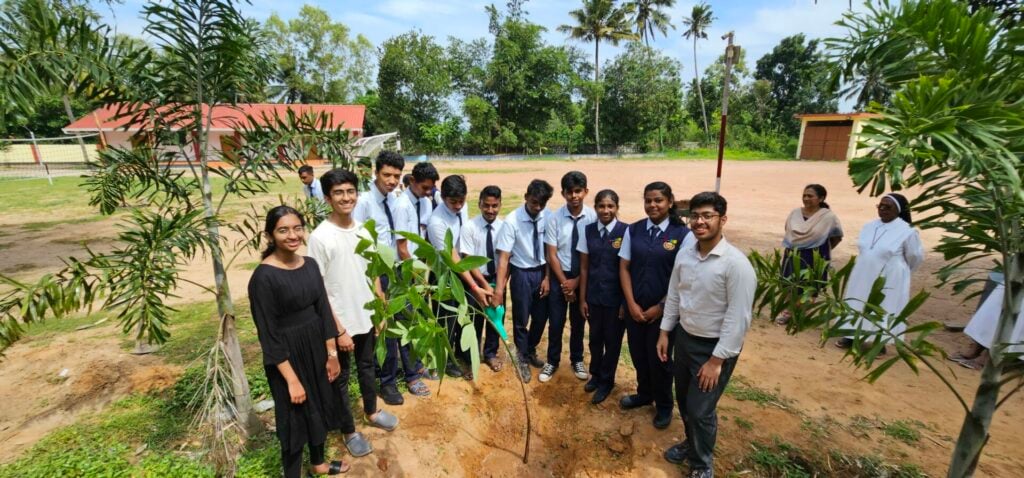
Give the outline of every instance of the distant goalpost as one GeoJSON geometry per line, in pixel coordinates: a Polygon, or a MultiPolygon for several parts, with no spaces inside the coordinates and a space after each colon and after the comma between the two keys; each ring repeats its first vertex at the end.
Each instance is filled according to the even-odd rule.
{"type": "Polygon", "coordinates": [[[38,138],[30,134],[30,138],[0,138],[0,181],[5,180],[34,179],[47,178],[52,182],[53,177],[77,176],[89,170],[89,163],[95,162],[98,156],[98,143],[100,139],[98,133],[46,138],[38,138]]]}

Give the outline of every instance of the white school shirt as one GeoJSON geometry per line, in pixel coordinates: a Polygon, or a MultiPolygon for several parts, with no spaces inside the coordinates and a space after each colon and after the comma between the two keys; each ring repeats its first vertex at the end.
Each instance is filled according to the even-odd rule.
{"type": "Polygon", "coordinates": [[[697,239],[690,233],[684,240],[675,260],[668,288],[660,330],[671,332],[678,323],[685,332],[693,336],[719,339],[711,355],[723,359],[728,359],[739,355],[752,318],[752,307],[757,283],[755,271],[746,256],[724,238],[704,258],[700,256],[697,239]]]}
{"type": "Polygon", "coordinates": [[[314,179],[310,185],[305,185],[303,182],[303,191],[306,198],[311,198],[315,197],[321,200],[326,200],[322,188],[322,186],[319,180],[314,179]]]}
{"type": "MultiPolygon", "coordinates": [[[[602,231],[607,231],[607,234],[611,234],[618,222],[616,218],[614,218],[606,225],[596,220],[598,236],[600,237],[602,231]]],[[[577,251],[583,254],[589,254],[589,249],[585,235],[585,228],[581,228],[579,242],[576,247],[577,251]]]]}
{"type": "Polygon", "coordinates": [[[386,196],[382,193],[374,181],[368,191],[360,193],[356,206],[353,211],[353,218],[363,224],[371,218],[375,221],[375,229],[378,236],[378,243],[392,248],[396,247],[397,240],[402,238],[393,232],[383,206],[385,196],[392,214],[395,231],[417,232],[408,230],[408,214],[415,214],[408,205],[406,201],[399,201],[399,195],[393,192],[386,196]]]}
{"type": "MultiPolygon", "coordinates": [[[[631,260],[631,251],[630,228],[627,227],[624,233],[618,255],[622,259],[629,261],[631,260]]],[[[645,220],[645,226],[644,230],[649,234],[651,227],[655,227],[659,228],[659,234],[666,232],[670,222],[667,216],[662,222],[655,224],[649,219],[645,220]]],[[[693,235],[687,234],[687,238],[693,235]]]]}
{"type": "MultiPolygon", "coordinates": [[[[488,257],[486,244],[487,238],[487,223],[482,215],[478,215],[463,225],[461,236],[459,253],[466,255],[488,257]]],[[[497,218],[490,224],[492,227],[491,233],[492,237],[492,246],[496,246],[499,235],[504,225],[504,220],[497,218]]],[[[484,276],[488,275],[486,263],[478,269],[484,276]]],[[[491,251],[496,262],[498,257],[497,247],[492,247],[496,250],[491,251]]],[[[497,270],[497,264],[495,264],[495,270],[497,270]]]]}
{"type": "Polygon", "coordinates": [[[374,294],[365,274],[368,263],[364,258],[355,252],[357,246],[362,239],[370,239],[370,235],[360,222],[356,221],[352,228],[342,228],[328,220],[320,223],[310,235],[307,247],[309,256],[313,258],[319,266],[331,308],[351,336],[368,333],[373,327],[372,312],[362,307],[374,299],[374,294]]]}
{"type": "Polygon", "coordinates": [[[535,219],[530,217],[525,204],[512,212],[506,219],[495,246],[496,250],[510,253],[510,263],[514,266],[521,269],[535,268],[546,264],[543,241],[547,219],[549,211],[545,209],[539,212],[535,219]],[[539,257],[535,254],[533,242],[534,227],[538,228],[539,238],[539,257]]]}
{"type": "MultiPolygon", "coordinates": [[[[571,243],[574,219],[567,206],[563,206],[550,215],[546,227],[543,244],[556,246],[557,250],[556,255],[564,272],[570,272],[572,252],[577,245],[571,243]]],[[[575,227],[579,230],[579,238],[584,237],[584,228],[597,220],[596,212],[593,208],[583,205],[575,227]]]]}
{"type": "MultiPolygon", "coordinates": [[[[422,238],[426,238],[427,234],[427,228],[433,209],[430,199],[426,197],[417,198],[410,187],[400,194],[400,202],[404,203],[403,207],[408,211],[405,225],[402,230],[416,233],[422,238]]],[[[415,243],[410,241],[407,245],[410,254],[413,255],[417,247],[415,243]]]]}
{"type": "Polygon", "coordinates": [[[459,250],[462,226],[469,221],[465,206],[457,213],[450,210],[447,206],[442,203],[438,207],[431,215],[427,230],[428,235],[430,242],[436,249],[440,250],[444,248],[445,237],[448,230],[452,230],[453,250],[458,252],[459,250]]]}

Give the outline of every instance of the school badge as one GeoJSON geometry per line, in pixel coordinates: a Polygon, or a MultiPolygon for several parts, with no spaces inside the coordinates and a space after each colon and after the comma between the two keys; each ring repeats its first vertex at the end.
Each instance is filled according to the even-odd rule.
{"type": "Polygon", "coordinates": [[[668,251],[672,251],[676,248],[677,240],[673,239],[674,240],[665,241],[663,244],[663,248],[668,251]]]}
{"type": "Polygon", "coordinates": [[[619,249],[621,248],[622,238],[616,238],[611,244],[614,249],[619,249]]]}

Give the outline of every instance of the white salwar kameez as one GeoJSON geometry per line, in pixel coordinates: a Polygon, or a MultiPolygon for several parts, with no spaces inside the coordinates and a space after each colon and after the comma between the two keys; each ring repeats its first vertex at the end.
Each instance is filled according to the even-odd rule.
{"type": "MultiPolygon", "coordinates": [[[[978,309],[964,330],[964,333],[986,349],[990,349],[996,340],[998,322],[1002,311],[1005,292],[1005,287],[1000,283],[990,294],[978,309]]],[[[1019,344],[1008,347],[1007,351],[1017,353],[1024,353],[1024,345],[1020,345],[1024,340],[1024,300],[1022,300],[1022,306],[1008,344],[1019,344]]]]}
{"type": "MultiPolygon", "coordinates": [[[[873,284],[878,277],[884,277],[885,283],[883,290],[885,297],[881,304],[891,320],[892,316],[900,313],[909,301],[910,297],[911,273],[919,267],[924,258],[924,249],[917,230],[898,217],[887,224],[877,219],[865,225],[859,236],[858,242],[859,254],[849,279],[844,299],[855,310],[862,310],[864,303],[870,295],[873,284]]],[[[865,320],[861,320],[851,327],[870,333],[878,330],[877,325],[865,320]]],[[[906,328],[904,323],[892,329],[895,334],[902,334],[906,328]]],[[[886,327],[893,328],[891,321],[886,327]]]]}

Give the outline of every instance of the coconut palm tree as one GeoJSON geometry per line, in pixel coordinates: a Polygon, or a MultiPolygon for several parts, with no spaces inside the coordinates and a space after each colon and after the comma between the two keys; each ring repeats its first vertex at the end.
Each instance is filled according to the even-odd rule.
{"type": "Polygon", "coordinates": [[[694,6],[689,17],[684,17],[682,21],[686,28],[682,36],[688,39],[693,38],[693,53],[694,61],[695,81],[702,112],[704,128],[707,136],[710,137],[710,131],[707,118],[706,110],[699,78],[700,71],[697,65],[697,39],[707,39],[707,30],[715,18],[709,5],[702,3],[694,6]]]}
{"type": "Polygon", "coordinates": [[[633,0],[627,4],[634,12],[633,23],[637,33],[642,41],[649,47],[651,38],[655,36],[656,31],[666,36],[669,28],[675,29],[674,25],[672,25],[670,16],[661,9],[669,9],[674,6],[676,0],[633,0]]]}
{"type": "MultiPolygon", "coordinates": [[[[599,45],[603,40],[617,46],[621,40],[635,40],[640,37],[630,31],[628,18],[632,11],[628,4],[623,7],[616,7],[614,0],[582,0],[582,8],[570,11],[569,15],[574,19],[575,25],[564,24],[558,27],[558,31],[565,33],[572,39],[587,42],[594,41],[594,83],[598,83],[600,77],[599,56],[599,45]]],[[[594,95],[595,105],[594,113],[595,123],[595,141],[598,154],[600,152],[599,116],[600,96],[599,89],[594,95]]]]}

